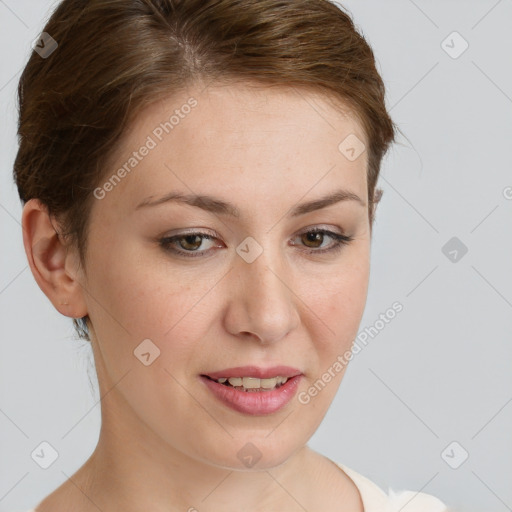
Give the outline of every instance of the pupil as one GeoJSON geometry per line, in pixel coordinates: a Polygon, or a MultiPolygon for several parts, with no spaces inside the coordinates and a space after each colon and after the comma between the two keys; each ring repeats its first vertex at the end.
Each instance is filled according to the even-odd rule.
{"type": "Polygon", "coordinates": [[[182,238],[186,243],[185,244],[181,244],[183,248],[189,248],[196,249],[200,246],[202,241],[200,237],[197,235],[187,235],[182,238]],[[194,244],[194,240],[195,240],[198,239],[198,243],[194,244]],[[191,245],[193,247],[184,247],[187,245],[191,245]]]}
{"type": "Polygon", "coordinates": [[[309,232],[311,233],[307,233],[303,236],[305,236],[307,241],[305,245],[310,246],[308,243],[313,242],[312,248],[313,247],[317,247],[317,245],[314,245],[314,242],[320,242],[321,246],[323,235],[322,233],[309,232]]]}

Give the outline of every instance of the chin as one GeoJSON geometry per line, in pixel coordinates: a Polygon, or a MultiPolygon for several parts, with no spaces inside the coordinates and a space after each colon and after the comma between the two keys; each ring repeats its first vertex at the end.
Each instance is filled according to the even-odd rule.
{"type": "Polygon", "coordinates": [[[278,435],[277,430],[273,432],[270,430],[263,433],[259,433],[255,435],[241,435],[229,440],[222,446],[218,446],[219,450],[212,454],[204,461],[220,468],[232,471],[260,471],[275,468],[283,464],[298,451],[305,446],[306,439],[302,442],[290,438],[284,439],[278,435]],[[269,438],[274,436],[274,440],[269,438]]]}

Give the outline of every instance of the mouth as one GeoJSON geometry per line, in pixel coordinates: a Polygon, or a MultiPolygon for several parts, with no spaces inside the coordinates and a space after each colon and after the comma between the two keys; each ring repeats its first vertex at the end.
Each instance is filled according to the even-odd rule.
{"type": "Polygon", "coordinates": [[[222,370],[199,375],[201,380],[216,399],[229,408],[248,415],[260,415],[271,414],[285,407],[295,395],[303,374],[295,368],[280,366],[267,369],[246,366],[222,370]]]}
{"type": "Polygon", "coordinates": [[[217,379],[213,379],[206,375],[202,375],[206,378],[225,386],[230,387],[239,391],[250,392],[268,392],[279,388],[289,380],[289,377],[279,376],[263,379],[252,377],[232,377],[228,378],[224,377],[217,379]]]}

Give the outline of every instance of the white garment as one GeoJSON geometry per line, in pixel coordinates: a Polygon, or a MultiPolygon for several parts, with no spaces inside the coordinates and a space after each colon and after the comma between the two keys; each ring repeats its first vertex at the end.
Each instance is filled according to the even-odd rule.
{"type": "MultiPolygon", "coordinates": [[[[364,508],[364,512],[448,512],[449,509],[437,498],[432,495],[408,490],[398,491],[389,490],[389,494],[387,494],[373,482],[364,476],[354,470],[339,463],[334,463],[343,470],[354,483],[360,492],[364,508]]],[[[35,512],[34,508],[26,512],[35,512]]]]}
{"type": "Polygon", "coordinates": [[[389,488],[389,494],[386,494],[382,489],[369,479],[354,470],[339,463],[336,463],[347,475],[354,483],[360,492],[364,508],[364,512],[448,512],[448,507],[441,501],[433,495],[409,490],[395,491],[389,488]]]}

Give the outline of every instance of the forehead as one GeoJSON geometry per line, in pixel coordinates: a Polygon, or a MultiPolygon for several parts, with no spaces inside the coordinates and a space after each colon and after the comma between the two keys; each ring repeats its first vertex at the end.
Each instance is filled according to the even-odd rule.
{"type": "Polygon", "coordinates": [[[207,87],[197,84],[186,89],[155,102],[141,112],[126,132],[121,142],[120,150],[111,164],[107,177],[124,167],[123,177],[109,194],[109,201],[115,200],[130,209],[135,208],[142,198],[167,193],[177,188],[184,193],[208,193],[214,195],[237,195],[246,201],[251,197],[256,200],[275,199],[285,200],[288,194],[296,195],[318,187],[320,193],[336,186],[343,185],[365,198],[367,156],[364,150],[357,159],[347,158],[345,141],[356,142],[358,152],[366,145],[365,138],[360,122],[348,106],[333,103],[330,98],[319,92],[293,87],[265,87],[248,84],[215,85],[207,87]]]}

